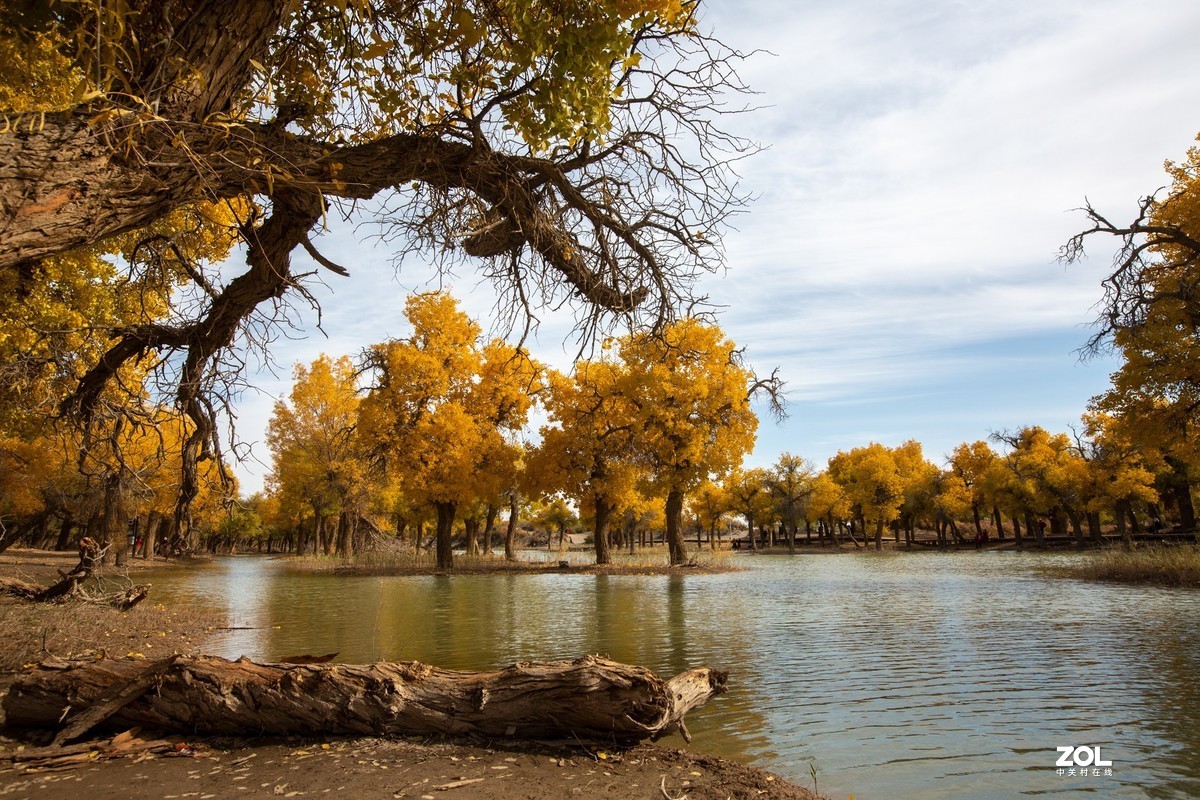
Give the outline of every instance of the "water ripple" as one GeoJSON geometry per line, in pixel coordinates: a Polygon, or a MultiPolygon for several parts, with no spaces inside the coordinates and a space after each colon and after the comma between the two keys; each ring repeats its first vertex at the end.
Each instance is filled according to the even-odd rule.
{"type": "Polygon", "coordinates": [[[989,553],[921,555],[747,556],[748,572],[680,577],[559,575],[390,578],[296,577],[260,559],[227,559],[202,572],[182,571],[156,580],[155,591],[163,596],[219,606],[248,631],[229,631],[218,641],[223,655],[271,659],[304,652],[340,652],[343,660],[418,659],[449,667],[479,669],[526,659],[573,658],[588,651],[672,673],[702,663],[731,671],[731,691],[688,719],[697,748],[759,763],[806,784],[814,767],[823,793],[860,798],[1010,798],[1017,795],[1179,798],[1200,796],[1200,631],[1194,591],[1097,585],[1042,577],[1037,566],[1068,557],[989,553]],[[1113,764],[1111,775],[1057,775],[1057,746],[1096,745],[1113,764]]]}

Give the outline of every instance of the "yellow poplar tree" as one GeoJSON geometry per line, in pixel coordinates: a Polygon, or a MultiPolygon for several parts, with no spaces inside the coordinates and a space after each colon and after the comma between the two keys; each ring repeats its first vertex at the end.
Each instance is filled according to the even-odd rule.
{"type": "MultiPolygon", "coordinates": [[[[194,479],[184,488],[179,477],[172,481],[174,505],[185,490],[189,501],[211,492],[209,433],[191,426],[185,439],[152,432],[169,413],[148,400],[143,378],[154,364],[165,364],[171,348],[141,350],[121,368],[107,386],[90,386],[86,391],[93,401],[85,437],[66,430],[54,418],[73,409],[67,401],[124,332],[163,321],[174,301],[188,302],[191,294],[180,288],[191,281],[199,263],[224,260],[237,240],[236,222],[248,207],[240,201],[185,203],[139,230],[122,233],[68,249],[15,270],[0,270],[0,459],[11,460],[21,452],[40,451],[37,461],[55,460],[54,451],[70,440],[77,452],[86,451],[80,465],[104,490],[105,536],[123,559],[125,517],[162,481],[146,482],[147,448],[154,449],[152,462],[190,469],[194,479]],[[190,443],[191,461],[185,465],[178,454],[190,443]],[[130,446],[128,454],[113,449],[130,446]]],[[[72,108],[83,76],[65,53],[65,41],[46,29],[15,38],[0,29],[0,109],[17,116],[72,108]]],[[[176,521],[203,516],[181,510],[176,521]]],[[[62,471],[61,479],[71,485],[73,477],[62,471]]],[[[63,523],[69,527],[75,519],[64,515],[63,523]]]]}
{"type": "MultiPolygon", "coordinates": [[[[1200,406],[1200,386],[1191,386],[1189,355],[1173,348],[1169,351],[1127,347],[1122,351],[1124,362],[1118,371],[1111,376],[1112,388],[1092,400],[1089,409],[1111,419],[1111,425],[1120,440],[1144,454],[1153,454],[1152,461],[1162,463],[1157,472],[1164,499],[1173,503],[1178,512],[1182,530],[1195,530],[1196,514],[1192,498],[1193,477],[1200,469],[1200,441],[1193,432],[1200,421],[1193,410],[1200,406]]],[[[1125,513],[1133,514],[1131,505],[1125,513]]]]}
{"type": "Polygon", "coordinates": [[[979,480],[979,485],[984,499],[991,507],[1000,538],[1004,536],[1003,518],[1001,513],[1009,515],[1013,524],[1013,534],[1018,547],[1023,543],[1022,521],[1025,517],[1024,493],[1021,482],[1009,467],[1008,458],[998,456],[988,465],[979,480]]]}
{"type": "MultiPolygon", "coordinates": [[[[986,441],[978,440],[972,443],[962,443],[955,447],[948,459],[951,470],[971,493],[970,508],[977,534],[983,534],[980,509],[985,500],[983,480],[989,468],[997,460],[997,455],[986,441]]],[[[1002,521],[999,517],[999,512],[995,511],[995,522],[999,535],[1003,534],[1002,521]]]]}
{"type": "Polygon", "coordinates": [[[768,477],[768,487],[775,500],[775,508],[777,516],[783,523],[786,529],[789,553],[795,554],[795,542],[799,520],[804,518],[808,499],[812,492],[812,481],[814,477],[813,465],[807,459],[785,452],[779,458],[770,470],[768,477]]]}
{"type": "Polygon", "coordinates": [[[547,491],[564,491],[582,507],[587,506],[592,513],[596,564],[610,564],[610,521],[633,488],[636,478],[636,468],[631,459],[630,450],[635,435],[633,413],[628,401],[621,393],[625,376],[621,365],[610,359],[578,362],[570,376],[551,373],[545,405],[551,424],[541,429],[542,440],[533,457],[533,467],[541,476],[547,491]]]}
{"type": "Polygon", "coordinates": [[[523,350],[498,340],[482,342],[481,329],[447,293],[412,295],[405,304],[405,313],[414,330],[410,337],[373,346],[370,357],[376,379],[360,409],[360,436],[378,466],[396,476],[405,493],[433,504],[437,514],[437,566],[446,570],[453,567],[452,532],[459,505],[493,497],[514,484],[520,450],[513,438],[525,425],[542,370],[523,350]]]}
{"type": "Polygon", "coordinates": [[[1093,351],[1116,350],[1124,361],[1112,378],[1112,389],[1092,401],[1093,409],[1121,418],[1132,441],[1160,452],[1169,471],[1159,477],[1164,499],[1177,506],[1181,528],[1194,531],[1197,519],[1190,491],[1200,465],[1200,445],[1194,433],[1200,423],[1200,381],[1195,366],[1200,360],[1200,294],[1196,288],[1200,279],[1200,147],[1192,146],[1183,161],[1168,161],[1165,168],[1172,182],[1165,196],[1158,191],[1141,199],[1137,219],[1125,226],[1115,225],[1089,205],[1085,209],[1092,226],[1074,237],[1063,247],[1063,258],[1070,262],[1083,257],[1085,238],[1096,234],[1117,236],[1121,241],[1110,273],[1102,283],[1106,292],[1096,330],[1088,344],[1093,351]]]}
{"type": "Polygon", "coordinates": [[[1025,510],[1027,524],[1040,545],[1042,541],[1042,526],[1037,517],[1049,517],[1053,533],[1066,533],[1064,518],[1071,520],[1078,534],[1081,530],[1080,512],[1088,502],[1088,481],[1087,466],[1071,438],[1065,434],[1053,434],[1038,426],[1030,426],[1010,435],[999,436],[1012,448],[1003,461],[1014,478],[1014,493],[1025,510]]]}
{"type": "Polygon", "coordinates": [[[904,499],[900,505],[900,517],[896,523],[896,541],[900,541],[900,527],[904,528],[906,537],[910,540],[916,530],[918,519],[925,517],[937,519],[943,529],[949,527],[958,536],[953,517],[938,518],[934,500],[938,491],[940,472],[935,465],[926,460],[922,447],[917,439],[911,439],[892,449],[892,457],[899,475],[904,499]]]}
{"type": "Polygon", "coordinates": [[[350,557],[353,553],[353,535],[357,518],[366,509],[368,481],[365,462],[356,432],[360,400],[356,370],[350,358],[345,356],[334,359],[322,354],[309,365],[295,364],[289,401],[276,402],[267,430],[267,443],[273,458],[273,468],[266,481],[273,494],[285,496],[284,507],[310,506],[313,514],[314,551],[319,546],[328,556],[335,548],[339,556],[350,557]],[[329,529],[331,518],[336,519],[336,532],[329,529]]]}
{"type": "Polygon", "coordinates": [[[829,475],[828,471],[823,471],[813,480],[811,497],[807,506],[808,519],[814,522],[823,521],[826,527],[826,534],[835,545],[839,520],[843,520],[851,513],[849,503],[841,486],[829,475]]]}
{"type": "MultiPolygon", "coordinates": [[[[1136,503],[1151,505],[1159,502],[1159,495],[1155,489],[1156,474],[1168,476],[1168,487],[1175,490],[1175,472],[1167,465],[1161,452],[1138,443],[1130,433],[1127,421],[1101,412],[1091,411],[1083,415],[1084,429],[1087,439],[1087,456],[1095,487],[1089,509],[1089,517],[1110,510],[1115,518],[1117,530],[1127,545],[1133,544],[1128,535],[1127,523],[1133,519],[1133,509],[1136,503]]],[[[1095,520],[1094,527],[1099,529],[1099,521],[1095,520]]]]}
{"type": "Polygon", "coordinates": [[[714,535],[720,543],[720,525],[729,508],[730,499],[723,486],[707,481],[695,490],[690,505],[690,509],[697,522],[697,547],[701,547],[701,533],[706,531],[710,549],[715,549],[713,543],[714,535]]]}
{"type": "MultiPolygon", "coordinates": [[[[687,300],[697,276],[721,265],[720,231],[741,202],[732,165],[755,146],[714,126],[729,93],[744,92],[733,68],[740,57],[697,29],[697,4],[678,0],[211,0],[199,3],[146,0],[39,2],[0,3],[0,163],[22,167],[0,171],[0,270],[27,285],[54,283],[44,261],[127,235],[171,261],[175,247],[152,230],[180,209],[254,202],[226,228],[245,245],[245,269],[235,277],[217,265],[185,266],[179,291],[165,293],[170,322],[149,315],[96,342],[105,354],[71,387],[70,412],[90,422],[102,388],[122,381],[122,370],[154,353],[175,355],[147,365],[196,423],[183,464],[195,467],[231,381],[241,366],[227,355],[255,322],[275,321],[282,296],[302,291],[305,276],[292,271],[291,252],[304,247],[324,269],[346,272],[318,253],[310,238],[334,205],[349,208],[384,192],[391,206],[384,222],[404,253],[419,250],[483,259],[483,273],[495,277],[510,311],[581,300],[581,324],[588,327],[616,316],[642,320],[671,314],[687,300]]],[[[156,267],[137,257],[118,271],[131,283],[156,267]]],[[[180,490],[188,500],[196,488],[186,479],[180,490]]]]}
{"type": "MultiPolygon", "coordinates": [[[[933,510],[938,523],[939,541],[943,541],[945,537],[944,531],[947,527],[953,531],[957,540],[961,541],[962,537],[957,530],[956,520],[963,518],[972,509],[973,493],[961,476],[952,469],[936,473],[927,489],[929,493],[928,501],[933,510]]],[[[981,538],[981,533],[977,529],[976,534],[981,538]]]]}
{"type": "Polygon", "coordinates": [[[874,442],[866,446],[840,452],[829,460],[828,476],[841,487],[847,502],[864,522],[875,522],[875,550],[882,550],[882,537],[884,526],[898,519],[904,499],[904,483],[892,451],[883,445],[874,442]]]}
{"type": "Polygon", "coordinates": [[[687,558],[681,522],[685,496],[705,481],[727,475],[753,447],[758,421],[748,397],[755,383],[754,375],[742,362],[739,351],[718,327],[690,318],[670,324],[658,333],[638,333],[620,340],[619,357],[626,367],[624,392],[632,407],[637,434],[634,449],[648,469],[650,490],[665,497],[666,530],[671,566],[683,564],[687,558]]]}
{"type": "Polygon", "coordinates": [[[749,546],[752,551],[757,548],[757,538],[756,521],[760,523],[770,511],[769,471],[762,468],[743,469],[738,467],[731,471],[724,482],[724,486],[729,502],[730,509],[743,516],[747,524],[749,546]]]}

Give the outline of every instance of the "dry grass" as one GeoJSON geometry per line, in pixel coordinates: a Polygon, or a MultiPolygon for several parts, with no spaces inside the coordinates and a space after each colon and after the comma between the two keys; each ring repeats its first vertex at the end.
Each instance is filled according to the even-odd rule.
{"type": "MultiPolygon", "coordinates": [[[[168,607],[156,602],[153,590],[148,599],[126,613],[104,604],[77,600],[49,603],[30,602],[0,596],[0,639],[5,645],[0,651],[0,687],[6,682],[5,678],[29,664],[50,658],[122,657],[135,653],[149,659],[177,653],[196,653],[201,649],[209,632],[226,623],[221,614],[185,605],[168,607]]],[[[12,548],[0,555],[0,575],[49,586],[78,561],[78,554],[12,548]]],[[[103,568],[101,591],[109,592],[127,588],[149,574],[158,563],[133,560],[126,569],[103,568]]]]}
{"type": "Polygon", "coordinates": [[[18,672],[26,665],[52,657],[69,659],[95,657],[103,653],[110,657],[138,656],[148,658],[163,657],[177,652],[198,653],[208,633],[225,622],[223,618],[211,612],[185,606],[169,608],[150,600],[125,613],[104,605],[75,602],[57,603],[35,603],[3,598],[0,602],[0,640],[6,644],[0,651],[0,673],[18,672]]]}
{"type": "Polygon", "coordinates": [[[1200,545],[1159,545],[1128,551],[1121,549],[1101,550],[1082,557],[1077,563],[1055,569],[1056,573],[1080,579],[1185,587],[1200,587],[1200,545]]]}
{"type": "MultiPolygon", "coordinates": [[[[525,574],[563,571],[558,562],[565,561],[570,563],[569,571],[592,574],[686,574],[722,572],[732,570],[731,552],[706,550],[692,553],[691,562],[685,567],[669,567],[666,547],[659,547],[652,550],[643,550],[632,556],[623,552],[613,552],[610,565],[596,566],[591,551],[543,551],[546,561],[523,560],[508,561],[501,555],[455,555],[453,573],[458,574],[525,574]]],[[[410,550],[371,550],[358,553],[351,561],[331,556],[310,555],[289,559],[289,566],[299,571],[312,572],[335,572],[359,575],[413,575],[438,573],[435,554],[429,551],[415,553],[410,550]]]]}

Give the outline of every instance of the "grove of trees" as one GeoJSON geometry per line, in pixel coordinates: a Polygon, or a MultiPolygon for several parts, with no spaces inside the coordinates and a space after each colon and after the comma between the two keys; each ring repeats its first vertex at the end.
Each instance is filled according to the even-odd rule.
{"type": "MultiPolygon", "coordinates": [[[[360,374],[347,359],[320,358],[309,367],[298,366],[291,401],[278,403],[271,421],[269,439],[275,466],[269,480],[277,527],[312,530],[313,549],[351,555],[355,520],[373,509],[395,523],[395,533],[403,534],[402,518],[428,508],[435,512],[437,566],[451,568],[456,518],[465,522],[467,552],[478,551],[478,521],[485,520],[484,538],[490,550],[492,527],[502,507],[514,521],[522,496],[546,500],[549,512],[576,504],[590,519],[598,563],[610,562],[610,521],[632,516],[636,522],[656,499],[660,499],[672,565],[687,561],[682,521],[685,499],[708,482],[725,476],[752,449],[758,420],[749,403],[754,392],[778,393],[778,380],[758,380],[717,327],[690,318],[669,324],[658,335],[630,334],[609,343],[600,357],[578,362],[569,376],[545,369],[520,348],[496,339],[485,341],[480,327],[444,292],[410,296],[405,311],[414,332],[408,338],[377,344],[365,354],[360,374]],[[534,445],[520,440],[534,402],[545,407],[549,420],[534,445]],[[332,518],[338,518],[338,536],[322,535],[332,518]]],[[[545,521],[566,529],[560,514],[547,513],[545,521]]]]}
{"type": "Polygon", "coordinates": [[[962,444],[935,464],[917,443],[868,443],[836,454],[823,469],[786,452],[770,467],[745,468],[758,423],[749,398],[778,399],[779,380],[758,378],[692,294],[697,278],[722,266],[722,229],[744,204],[732,166],[757,146],[721,130],[721,114],[739,109],[738,55],[698,28],[696,4],[685,0],[176,0],[9,2],[0,9],[0,543],[65,547],[85,533],[107,543],[113,559],[250,542],[349,556],[366,532],[423,540],[431,524],[439,566],[451,566],[457,520],[469,550],[488,549],[503,517],[508,555],[521,514],[563,532],[577,523],[592,531],[599,562],[661,528],[672,565],[686,561],[686,531],[721,540],[737,517],[751,547],[843,536],[915,540],[921,528],[947,543],[987,532],[1040,543],[1046,532],[1093,540],[1109,528],[1126,535],[1163,520],[1194,531],[1193,487],[1200,464],[1200,147],[1169,167],[1170,189],[1143,199],[1134,222],[1119,225],[1087,205],[1088,227],[1064,246],[1063,259],[1077,261],[1094,237],[1115,237],[1122,244],[1105,283],[1106,299],[1090,347],[1122,356],[1112,383],[1070,434],[1029,427],[962,444]],[[292,395],[275,407],[268,443],[274,462],[266,494],[236,502],[228,430],[248,363],[269,358],[270,343],[313,298],[294,251],[341,281],[349,272],[320,247],[326,219],[353,215],[373,221],[398,258],[418,254],[444,268],[468,261],[496,286],[503,322],[527,333],[542,306],[571,307],[593,355],[562,374],[544,368],[519,344],[485,337],[447,294],[415,295],[405,305],[411,336],[297,367],[292,395]],[[526,436],[535,409],[547,420],[536,436],[526,436]]]}
{"type": "MultiPolygon", "coordinates": [[[[757,379],[718,328],[690,318],[670,324],[660,338],[634,334],[608,341],[595,357],[578,361],[569,374],[545,368],[522,349],[482,337],[481,330],[445,293],[412,296],[406,307],[414,332],[407,339],[377,344],[362,356],[358,370],[347,357],[298,366],[291,402],[278,404],[270,429],[275,461],[267,504],[275,513],[266,523],[300,545],[349,556],[353,544],[343,535],[319,535],[349,510],[376,520],[372,529],[403,537],[409,521],[434,512],[438,566],[453,566],[452,538],[461,530],[467,552],[478,552],[479,522],[485,520],[484,548],[491,550],[493,524],[507,513],[510,533],[521,511],[545,531],[548,545],[572,526],[590,531],[598,563],[608,563],[617,548],[645,542],[645,530],[660,531],[672,565],[689,560],[684,530],[694,530],[698,548],[735,535],[749,547],[845,542],[881,546],[886,534],[910,544],[920,539],[944,545],[996,538],[1040,546],[1048,533],[1086,544],[1114,531],[1125,539],[1170,519],[1186,530],[1194,517],[1189,492],[1177,492],[1178,456],[1129,437],[1128,421],[1096,409],[1085,415],[1078,430],[1059,434],[1034,426],[959,445],[938,465],[912,440],[893,447],[872,443],[837,453],[823,470],[797,455],[782,453],[770,467],[744,468],[758,422],[749,402],[755,391],[778,392],[778,381],[757,379]],[[535,436],[527,436],[529,414],[537,406],[546,420],[535,436]]],[[[354,527],[338,521],[339,533],[354,527]]]]}
{"type": "MultiPolygon", "coordinates": [[[[310,302],[313,276],[292,262],[299,248],[322,270],[344,277],[349,272],[317,247],[327,219],[356,213],[374,221],[398,258],[417,253],[443,267],[467,260],[495,284],[508,323],[528,329],[542,305],[573,308],[584,339],[618,328],[659,330],[694,306],[693,281],[721,266],[724,222],[745,203],[731,166],[756,146],[722,130],[720,116],[739,109],[738,55],[698,28],[695,3],[678,0],[416,0],[178,0],[21,0],[0,6],[0,545],[84,526],[117,546],[132,519],[190,550],[221,523],[207,514],[237,494],[228,466],[231,422],[248,363],[269,357],[270,344],[310,302]]],[[[344,542],[369,496],[358,495],[360,461],[330,449],[327,476],[310,475],[318,546],[344,542]]],[[[306,368],[309,383],[340,379],[341,363],[306,368]]],[[[280,428],[276,445],[294,461],[297,453],[280,428]]],[[[297,480],[311,464],[284,464],[279,469],[297,480]]],[[[461,494],[444,486],[444,503],[460,503],[461,494]]],[[[287,494],[270,499],[285,508],[296,499],[287,494]]],[[[391,366],[379,352],[381,376],[391,366]]]]}

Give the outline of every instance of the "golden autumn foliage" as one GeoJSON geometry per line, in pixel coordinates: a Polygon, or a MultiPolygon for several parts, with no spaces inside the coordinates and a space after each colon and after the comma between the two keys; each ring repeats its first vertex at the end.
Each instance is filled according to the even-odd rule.
{"type": "Polygon", "coordinates": [[[1154,506],[1160,498],[1154,489],[1155,475],[1147,467],[1146,456],[1121,436],[1110,418],[1092,414],[1085,417],[1085,437],[1054,434],[1034,425],[1000,437],[1009,447],[1009,452],[989,466],[982,480],[985,492],[998,507],[1002,507],[1015,517],[1023,517],[1031,534],[1040,541],[1043,534],[1041,519],[1048,520],[1052,533],[1066,534],[1068,523],[1078,538],[1083,539],[1085,526],[1092,537],[1100,537],[1103,513],[1114,513],[1121,532],[1134,503],[1154,506]]]}
{"type": "Polygon", "coordinates": [[[828,471],[831,479],[840,486],[847,502],[853,512],[870,524],[874,523],[876,549],[880,549],[883,527],[898,518],[904,499],[904,486],[896,460],[891,450],[878,443],[872,443],[866,446],[840,452],[830,459],[828,471]]]}
{"type": "MultiPolygon", "coordinates": [[[[566,3],[523,0],[430,2],[404,6],[371,0],[348,0],[323,9],[308,3],[296,3],[281,22],[284,29],[297,28],[292,45],[253,55],[236,108],[239,116],[252,113],[256,105],[304,108],[296,123],[308,135],[325,136],[352,128],[356,139],[378,138],[398,131],[413,131],[451,117],[474,117],[499,104],[504,121],[532,145],[543,146],[554,140],[601,139],[609,130],[610,105],[623,96],[622,82],[641,59],[634,51],[638,32],[652,28],[667,36],[686,34],[694,25],[694,5],[676,0],[608,0],[566,3]]],[[[141,53],[123,51],[141,13],[136,3],[95,4],[80,2],[76,13],[38,20],[0,19],[0,111],[48,111],[66,109],[99,95],[137,92],[127,71],[137,67],[141,53]]],[[[183,70],[176,80],[184,84],[190,77],[183,70]]]]}
{"type": "Polygon", "coordinates": [[[10,112],[17,115],[33,112],[54,111],[71,107],[75,103],[74,90],[83,77],[66,52],[67,44],[60,33],[55,31],[36,31],[20,38],[0,24],[0,68],[0,112],[10,112]]]}
{"type": "Polygon", "coordinates": [[[515,484],[515,469],[521,453],[513,437],[523,428],[540,381],[541,367],[523,350],[498,340],[483,342],[479,325],[470,319],[447,293],[410,296],[404,311],[414,330],[410,337],[375,345],[370,354],[374,382],[360,408],[358,435],[378,469],[398,482],[401,493],[433,505],[438,511],[437,555],[439,567],[450,568],[454,562],[451,546],[452,526],[458,507],[476,500],[491,501],[515,484]]]}
{"type": "Polygon", "coordinates": [[[346,513],[360,514],[368,500],[368,469],[356,434],[359,400],[356,369],[347,355],[336,359],[322,355],[306,367],[297,363],[289,402],[276,402],[268,428],[266,441],[274,462],[266,483],[284,512],[299,515],[311,509],[314,526],[314,549],[319,547],[328,555],[336,545],[338,553],[347,555],[348,540],[345,536],[334,537],[328,529],[328,519],[346,513]]]}
{"type": "Polygon", "coordinates": [[[977,528],[980,527],[980,510],[988,501],[985,485],[985,478],[989,470],[997,459],[997,455],[986,441],[978,440],[976,442],[959,444],[949,455],[948,460],[951,471],[961,480],[963,488],[970,493],[970,508],[977,528]]]}
{"type": "MultiPolygon", "coordinates": [[[[74,525],[91,526],[95,535],[112,545],[112,554],[122,560],[126,555],[125,529],[130,520],[138,520],[140,530],[164,525],[163,546],[182,553],[197,546],[200,531],[210,530],[223,519],[230,486],[220,464],[211,459],[202,463],[199,475],[198,492],[182,528],[176,515],[181,469],[179,454],[190,423],[170,408],[143,405],[139,421],[105,426],[105,436],[85,439],[68,427],[44,425],[36,437],[0,436],[0,524],[6,533],[20,532],[23,525],[43,526],[51,519],[58,520],[67,535],[74,525]]],[[[12,544],[12,536],[0,536],[0,546],[12,544]]]]}
{"type": "Polygon", "coordinates": [[[965,519],[975,507],[974,494],[961,475],[951,471],[935,473],[928,485],[932,490],[927,498],[937,519],[953,521],[959,519],[965,519]]]}
{"type": "Polygon", "coordinates": [[[729,508],[730,498],[724,487],[710,481],[707,481],[695,490],[688,504],[688,510],[694,518],[698,542],[701,532],[707,532],[710,542],[720,539],[720,527],[729,508]]]}
{"type": "Polygon", "coordinates": [[[610,563],[609,522],[635,501],[641,469],[631,455],[638,433],[633,423],[633,408],[624,392],[628,377],[623,364],[611,359],[578,362],[570,375],[550,372],[544,405],[550,424],[541,428],[541,440],[530,461],[531,473],[545,491],[565,493],[592,515],[597,564],[610,563]]]}
{"type": "MultiPolygon", "coordinates": [[[[42,259],[29,270],[0,270],[0,473],[0,490],[7,498],[1,516],[8,521],[53,516],[67,526],[106,513],[122,517],[104,521],[104,536],[123,554],[125,517],[140,517],[148,526],[175,514],[183,467],[179,453],[192,428],[144,383],[154,364],[170,353],[146,352],[117,371],[116,379],[103,389],[89,430],[70,429],[58,418],[64,403],[90,369],[94,368],[124,329],[164,320],[185,292],[197,263],[224,260],[237,240],[236,222],[246,214],[246,203],[232,200],[184,205],[138,231],[118,235],[42,259]]],[[[18,38],[6,29],[0,37],[0,109],[10,127],[39,113],[71,108],[83,77],[70,58],[62,33],[43,29],[18,38]]],[[[226,494],[233,489],[219,463],[200,459],[192,508],[175,522],[214,525],[226,494]]],[[[184,549],[195,544],[195,535],[184,529],[173,544],[184,549]]]]}
{"type": "MultiPolygon", "coordinates": [[[[1112,376],[1112,388],[1092,400],[1090,410],[1111,419],[1102,426],[1109,441],[1120,441],[1116,451],[1140,452],[1148,465],[1158,461],[1156,486],[1162,499],[1177,507],[1182,528],[1194,529],[1196,520],[1190,491],[1200,462],[1200,448],[1194,433],[1200,418],[1200,383],[1195,366],[1200,362],[1200,204],[1200,147],[1191,147],[1183,160],[1165,162],[1171,184],[1163,197],[1161,191],[1141,199],[1138,218],[1127,226],[1115,226],[1089,206],[1085,208],[1093,227],[1073,237],[1063,250],[1068,261],[1082,257],[1084,237],[1096,234],[1116,236],[1122,241],[1110,273],[1104,280],[1105,295],[1097,331],[1089,344],[1095,351],[1109,348],[1121,355],[1121,366],[1112,376]]],[[[1127,509],[1118,516],[1118,527],[1123,528],[1127,509]]],[[[1130,491],[1129,498],[1146,497],[1139,491],[1130,491]]],[[[1111,489],[1093,492],[1112,497],[1111,489]]],[[[1109,476],[1119,484],[1122,478],[1109,476]]]]}
{"type": "MultiPolygon", "coordinates": [[[[67,0],[0,8],[0,159],[24,168],[5,172],[0,211],[0,434],[30,444],[43,415],[62,413],[100,437],[137,403],[173,404],[192,421],[181,458],[180,521],[199,491],[199,472],[220,455],[244,366],[238,346],[271,342],[285,295],[303,293],[306,275],[291,271],[290,254],[302,246],[326,269],[346,272],[317,253],[309,238],[331,211],[385,193],[395,204],[381,218],[401,254],[421,250],[477,259],[504,292],[511,311],[580,300],[581,329],[620,319],[659,322],[679,315],[697,275],[720,266],[719,230],[742,201],[731,166],[755,146],[714,126],[726,93],[745,92],[732,66],[742,57],[696,29],[697,4],[683,0],[422,0],[408,4],[382,0],[217,0],[200,4],[131,0],[67,0]],[[236,243],[244,247],[246,268],[237,276],[224,264],[236,243]]],[[[506,392],[508,353],[484,354],[480,390],[506,392]]],[[[474,400],[520,417],[519,400],[498,395],[474,400]]],[[[461,448],[498,449],[461,431],[461,448]]]]}
{"type": "MultiPolygon", "coordinates": [[[[83,248],[41,261],[37,280],[28,280],[13,270],[0,272],[0,457],[13,466],[0,477],[0,483],[11,488],[22,474],[19,463],[56,463],[54,452],[73,448],[81,480],[102,483],[115,474],[123,492],[154,496],[153,514],[174,514],[183,466],[178,453],[184,444],[182,417],[155,403],[153,387],[144,384],[158,353],[147,353],[144,362],[123,366],[116,381],[103,390],[89,431],[70,430],[57,418],[63,403],[82,378],[101,359],[120,329],[164,318],[170,308],[169,296],[181,286],[185,271],[179,258],[216,260],[224,257],[233,244],[226,207],[182,209],[153,227],[154,243],[147,245],[128,236],[116,237],[100,246],[83,248]],[[113,259],[143,257],[157,249],[153,262],[132,281],[122,274],[113,259]],[[30,462],[26,452],[44,453],[30,462]],[[154,480],[145,479],[148,470],[155,474],[154,480]]],[[[195,508],[180,518],[198,523],[212,516],[214,481],[221,482],[221,468],[203,462],[197,471],[195,508]]],[[[49,511],[66,520],[97,513],[99,507],[71,510],[48,501],[23,508],[49,511]]],[[[64,482],[76,483],[68,468],[55,471],[64,482]]],[[[185,530],[182,543],[195,542],[185,530]]],[[[139,506],[131,500],[128,508],[135,511],[139,506]]]]}
{"type": "Polygon", "coordinates": [[[769,489],[770,474],[764,467],[744,469],[740,466],[730,472],[723,482],[729,509],[743,517],[747,525],[749,546],[754,550],[757,545],[757,527],[767,519],[772,507],[772,499],[769,489]]]}
{"type": "Polygon", "coordinates": [[[809,519],[813,521],[823,521],[830,531],[834,528],[835,520],[841,520],[851,515],[851,505],[843,489],[830,475],[827,471],[823,471],[815,477],[812,483],[812,492],[809,504],[809,519]]]}
{"type": "MultiPolygon", "coordinates": [[[[397,532],[424,507],[437,509],[440,547],[447,553],[456,518],[466,521],[469,547],[473,527],[510,501],[515,487],[532,501],[534,522],[559,530],[576,524],[576,516],[593,529],[598,562],[608,560],[613,529],[631,545],[638,526],[660,524],[682,536],[684,511],[698,533],[715,532],[729,511],[742,515],[752,530],[764,523],[787,530],[792,545],[798,521],[816,525],[822,544],[852,519],[873,530],[877,548],[888,525],[909,541],[921,525],[966,542],[957,524],[970,518],[981,537],[985,509],[1003,535],[1002,513],[1041,537],[1040,520],[1098,534],[1100,524],[1132,517],[1133,509],[1153,506],[1165,466],[1133,443],[1115,418],[1090,414],[1082,439],[1031,427],[1004,438],[1008,451],[998,454],[983,440],[958,446],[941,469],[926,459],[921,444],[910,440],[892,448],[877,443],[839,453],[820,474],[804,459],[785,452],[772,469],[742,469],[741,456],[751,447],[756,422],[748,405],[749,374],[720,330],[688,320],[661,338],[634,335],[612,343],[599,357],[576,363],[571,373],[544,372],[524,353],[500,341],[484,342],[481,330],[448,295],[437,293],[411,297],[405,307],[414,330],[409,338],[380,344],[369,353],[366,397],[359,403],[351,363],[343,358],[339,394],[346,400],[337,430],[355,429],[358,451],[349,458],[363,460],[365,497],[357,507],[397,518],[397,532]],[[537,395],[547,414],[539,445],[526,453],[515,442],[537,395]],[[679,501],[679,521],[672,530],[673,499],[679,501]]],[[[332,362],[325,358],[310,370],[299,369],[295,399],[319,370],[329,373],[332,362]]],[[[313,484],[296,483],[310,503],[324,496],[313,484]]],[[[339,471],[321,463],[311,471],[326,480],[339,471]]],[[[275,470],[284,475],[286,460],[280,457],[275,470]]]]}
{"type": "Polygon", "coordinates": [[[680,521],[685,496],[709,478],[721,478],[738,465],[754,445],[758,420],[749,403],[753,374],[740,361],[740,352],[718,327],[693,319],[685,319],[666,327],[660,334],[644,333],[623,338],[618,345],[618,357],[625,366],[627,388],[623,391],[633,414],[631,421],[637,432],[637,457],[645,464],[651,491],[666,497],[666,522],[671,564],[681,564],[686,558],[680,521]]]}
{"type": "Polygon", "coordinates": [[[249,86],[267,103],[305,109],[296,123],[307,134],[326,138],[341,132],[356,141],[415,131],[454,119],[480,117],[497,105],[504,124],[537,150],[557,141],[601,140],[610,129],[610,105],[622,96],[621,77],[641,60],[631,52],[637,32],[649,26],[672,32],[685,32],[693,23],[693,7],[678,0],[602,0],[597,2],[524,0],[430,2],[406,5],[368,0],[342,2],[342,14],[318,16],[303,6],[296,13],[297,22],[312,18],[305,36],[311,46],[283,48],[254,63],[255,78],[249,86]]]}

